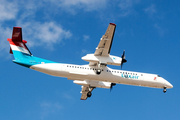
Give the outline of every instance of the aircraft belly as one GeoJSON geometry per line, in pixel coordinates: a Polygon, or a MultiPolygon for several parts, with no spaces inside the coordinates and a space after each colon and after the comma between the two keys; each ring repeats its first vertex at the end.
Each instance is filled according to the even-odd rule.
{"type": "Polygon", "coordinates": [[[63,64],[52,63],[50,64],[40,64],[31,66],[30,68],[35,70],[41,72],[54,76],[63,77],[65,77],[71,80],[90,80],[101,81],[115,83],[131,85],[139,86],[150,87],[159,88],[163,88],[164,86],[165,85],[161,83],[156,81],[150,80],[146,80],[140,77],[138,79],[126,78],[122,77],[122,75],[120,74],[114,74],[103,72],[99,75],[96,74],[95,71],[92,71],[88,72],[88,70],[86,71],[67,70],[66,70],[63,64]]]}
{"type": "Polygon", "coordinates": [[[164,84],[160,83],[156,81],[149,80],[137,79],[124,78],[120,76],[116,75],[108,75],[104,73],[99,74],[101,75],[92,74],[94,73],[89,74],[81,73],[83,74],[77,73],[78,74],[72,73],[70,73],[67,77],[72,80],[90,80],[101,81],[115,83],[123,84],[132,85],[139,86],[150,87],[159,88],[163,88],[164,84]]]}

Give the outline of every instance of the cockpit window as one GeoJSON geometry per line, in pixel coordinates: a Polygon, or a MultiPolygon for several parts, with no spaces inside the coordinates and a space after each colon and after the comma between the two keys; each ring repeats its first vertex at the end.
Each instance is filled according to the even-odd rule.
{"type": "Polygon", "coordinates": [[[156,76],[161,77],[159,75],[156,76]]]}

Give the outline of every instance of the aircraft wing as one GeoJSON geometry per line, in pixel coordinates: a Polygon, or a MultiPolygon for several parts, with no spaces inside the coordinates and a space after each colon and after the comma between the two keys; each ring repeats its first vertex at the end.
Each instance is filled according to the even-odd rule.
{"type": "Polygon", "coordinates": [[[105,88],[109,89],[110,88],[111,89],[113,85],[114,87],[115,83],[101,81],[89,80],[85,79],[87,80],[81,81],[83,80],[74,80],[73,83],[80,85],[81,85],[82,89],[80,93],[82,93],[81,98],[81,100],[85,100],[89,97],[91,97],[92,93],[92,92],[94,89],[95,88],[105,88]]]}
{"type": "Polygon", "coordinates": [[[110,23],[106,31],[106,32],[102,37],[97,48],[96,49],[95,53],[93,54],[96,56],[108,56],[110,53],[111,48],[113,40],[115,30],[116,26],[114,23],[110,23]]]}
{"type": "Polygon", "coordinates": [[[82,95],[81,96],[81,100],[86,100],[88,98],[87,94],[89,93],[87,92],[92,92],[94,88],[95,87],[83,86],[82,87],[82,92],[81,90],[82,95]]]}
{"type": "MultiPolygon", "coordinates": [[[[114,23],[110,23],[105,33],[102,37],[97,48],[96,49],[95,53],[93,54],[96,56],[109,56],[112,44],[115,31],[116,25],[114,23]]],[[[93,66],[97,65],[97,63],[91,62],[90,61],[89,65],[93,66]]]]}

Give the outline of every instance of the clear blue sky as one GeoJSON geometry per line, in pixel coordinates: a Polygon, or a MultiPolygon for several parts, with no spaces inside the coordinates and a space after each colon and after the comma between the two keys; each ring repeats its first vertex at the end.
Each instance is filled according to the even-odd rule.
{"type": "MultiPolygon", "coordinates": [[[[180,33],[180,12],[179,1],[159,0],[92,0],[51,0],[52,2],[45,0],[40,1],[34,0],[1,0],[0,5],[0,97],[0,120],[93,120],[111,120],[176,120],[180,118],[180,79],[179,70],[180,66],[179,62],[180,58],[180,33]],[[91,98],[85,101],[80,101],[81,93],[81,86],[75,84],[71,81],[64,78],[54,77],[19,66],[12,62],[13,57],[9,52],[9,44],[6,39],[11,37],[12,33],[12,29],[15,25],[23,28],[23,38],[28,41],[27,45],[31,51],[33,55],[57,62],[79,64],[89,64],[80,58],[89,53],[94,53],[100,39],[105,32],[110,22],[114,22],[117,26],[111,51],[111,55],[121,56],[123,50],[126,50],[126,57],[128,61],[123,67],[124,70],[136,71],[141,72],[158,74],[169,81],[175,87],[169,90],[164,94],[162,89],[157,89],[116,84],[111,93],[109,89],[102,89],[98,88],[94,90],[91,98]]],[[[119,70],[120,66],[108,66],[119,70]]]]}

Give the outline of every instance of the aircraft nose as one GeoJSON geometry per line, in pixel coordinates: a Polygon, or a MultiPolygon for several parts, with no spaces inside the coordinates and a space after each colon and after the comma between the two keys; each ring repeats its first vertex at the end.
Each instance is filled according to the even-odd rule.
{"type": "Polygon", "coordinates": [[[162,80],[163,80],[166,88],[173,88],[173,85],[169,82],[163,78],[161,77],[159,78],[162,80]]]}
{"type": "Polygon", "coordinates": [[[167,88],[173,88],[173,85],[167,81],[166,86],[167,84],[167,88]]]}

